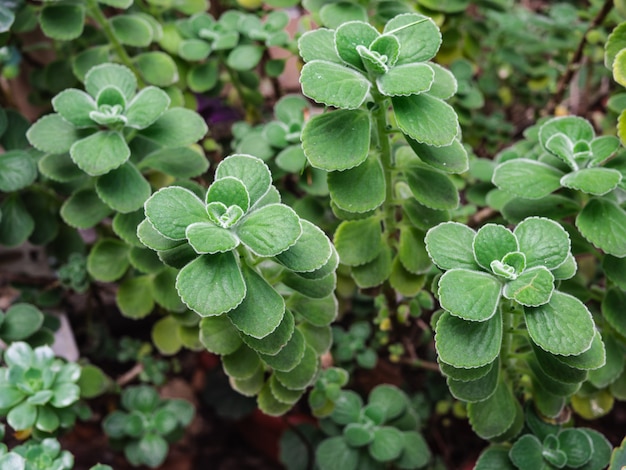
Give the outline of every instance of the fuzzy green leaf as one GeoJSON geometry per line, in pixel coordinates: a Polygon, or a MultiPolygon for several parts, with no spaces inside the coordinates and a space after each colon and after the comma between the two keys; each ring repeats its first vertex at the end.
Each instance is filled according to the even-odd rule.
{"type": "Polygon", "coordinates": [[[145,213],[148,220],[155,229],[164,236],[173,240],[181,240],[186,238],[186,230],[189,225],[199,222],[208,222],[209,220],[203,201],[189,190],[181,187],[173,186],[161,189],[152,195],[145,203],[145,213]]]}
{"type": "Polygon", "coordinates": [[[201,320],[199,325],[200,329],[200,340],[206,349],[213,353],[223,355],[233,354],[241,345],[242,341],[239,333],[227,316],[214,316],[212,317],[205,317],[201,320]]]}
{"type": "Polygon", "coordinates": [[[37,167],[33,159],[28,152],[17,150],[11,150],[0,155],[0,191],[7,192],[12,192],[23,188],[31,184],[35,179],[37,175],[37,167]]]}
{"type": "Polygon", "coordinates": [[[365,100],[370,90],[370,81],[362,74],[348,67],[324,60],[314,60],[308,63],[302,68],[300,79],[303,94],[317,102],[338,108],[353,109],[359,108],[365,100]]]}
{"type": "Polygon", "coordinates": [[[140,134],[157,144],[167,148],[182,147],[194,143],[203,137],[208,130],[207,126],[202,117],[192,110],[177,107],[169,109],[162,114],[156,121],[148,127],[140,131],[140,134]]]}
{"type": "Polygon", "coordinates": [[[622,179],[622,174],[615,169],[595,167],[597,168],[586,168],[564,175],[560,181],[561,185],[565,187],[579,190],[589,194],[600,196],[606,194],[616,188],[622,179]]]}
{"type": "Polygon", "coordinates": [[[235,308],[243,301],[246,294],[246,285],[234,255],[231,251],[213,255],[202,255],[184,267],[179,273],[176,280],[176,287],[183,302],[192,310],[203,316],[219,315],[235,308]],[[211,285],[211,290],[205,287],[211,285]]]}
{"type": "Polygon", "coordinates": [[[302,143],[305,155],[313,167],[322,169],[326,171],[345,170],[360,165],[367,157],[370,145],[370,120],[369,113],[363,110],[339,110],[332,112],[328,112],[314,117],[306,123],[302,135],[302,143]]]}
{"type": "Polygon", "coordinates": [[[215,178],[217,180],[228,177],[234,177],[242,181],[248,192],[250,200],[250,206],[254,206],[259,201],[267,194],[271,186],[271,173],[267,165],[261,159],[248,155],[232,155],[223,160],[216,169],[215,178]]]}
{"type": "Polygon", "coordinates": [[[451,145],[458,133],[458,118],[453,108],[448,104],[438,98],[425,94],[392,97],[392,104],[399,128],[411,138],[419,142],[434,146],[447,146],[451,145]]]}
{"type": "Polygon", "coordinates": [[[60,214],[64,221],[70,226],[83,229],[93,227],[103,219],[109,215],[112,211],[98,196],[94,190],[90,189],[83,189],[72,194],[61,207],[60,214]]]}
{"type": "Polygon", "coordinates": [[[601,249],[611,255],[621,258],[626,256],[626,213],[623,209],[613,202],[607,199],[594,198],[590,200],[580,213],[576,219],[576,225],[582,235],[595,246],[601,249]]]}
{"type": "Polygon", "coordinates": [[[302,233],[302,229],[299,218],[291,208],[282,204],[270,204],[250,213],[242,218],[235,228],[235,233],[246,247],[255,254],[268,257],[275,256],[294,245],[302,233]]]}
{"type": "Polygon", "coordinates": [[[469,167],[468,157],[467,152],[458,139],[455,139],[451,145],[442,147],[432,146],[418,142],[408,137],[407,138],[408,143],[418,157],[425,163],[439,170],[449,173],[457,174],[466,172],[469,167]]]}
{"type": "Polygon", "coordinates": [[[331,242],[322,230],[307,220],[301,219],[302,233],[295,244],[275,257],[277,261],[289,269],[296,272],[312,272],[324,266],[330,259],[332,255],[332,249],[331,242]]]}
{"type": "Polygon", "coordinates": [[[77,166],[91,176],[96,176],[105,174],[112,170],[121,166],[130,156],[130,150],[123,137],[118,131],[99,131],[89,136],[74,143],[70,150],[70,156],[77,166]]]}
{"type": "Polygon", "coordinates": [[[537,217],[530,217],[521,222],[513,231],[519,243],[520,251],[526,256],[526,268],[538,266],[543,266],[549,269],[554,269],[562,265],[568,258],[570,251],[570,241],[569,236],[562,226],[555,222],[549,219],[537,217]]]}
{"type": "Polygon", "coordinates": [[[437,170],[431,168],[425,165],[420,164],[412,167],[405,170],[407,181],[412,193],[418,202],[432,209],[444,210],[447,209],[455,209],[459,203],[459,195],[455,185],[447,175],[437,170]]]}
{"type": "Polygon", "coordinates": [[[316,460],[321,470],[333,470],[340,468],[343,470],[357,470],[359,462],[359,450],[348,445],[342,436],[337,436],[323,440],[318,446],[316,450],[316,460]]]}
{"type": "Polygon", "coordinates": [[[64,119],[58,114],[50,114],[41,118],[32,125],[27,131],[26,136],[31,145],[41,151],[56,154],[68,152],[74,143],[82,137],[75,127],[64,119]]]}
{"type": "Polygon", "coordinates": [[[379,90],[383,95],[390,96],[406,96],[426,92],[430,89],[434,79],[434,73],[432,68],[426,64],[417,64],[409,64],[393,67],[387,72],[380,76],[376,81],[379,90]]]}
{"type": "Polygon", "coordinates": [[[179,80],[178,68],[172,57],[167,53],[160,51],[153,51],[149,52],[145,52],[135,56],[133,60],[141,76],[147,83],[160,87],[166,87],[172,85],[179,80]]]}
{"type": "Polygon", "coordinates": [[[99,177],[96,183],[96,191],[99,197],[110,207],[120,213],[129,213],[141,208],[152,192],[150,185],[133,164],[127,162],[120,167],[111,171],[108,173],[99,177]]]}
{"type": "Polygon", "coordinates": [[[319,28],[314,30],[305,32],[298,41],[298,47],[300,55],[305,62],[309,62],[315,60],[325,60],[339,64],[343,64],[337,53],[334,42],[334,31],[326,28],[319,28]]]}
{"type": "Polygon", "coordinates": [[[540,199],[552,193],[561,187],[561,178],[563,174],[560,170],[541,162],[522,158],[507,161],[497,166],[493,175],[493,183],[498,187],[517,196],[529,199],[540,199]]]}
{"type": "Polygon", "coordinates": [[[398,59],[398,65],[407,64],[424,61],[431,59],[438,51],[442,41],[440,32],[434,21],[430,18],[426,16],[414,13],[406,13],[395,16],[384,27],[383,33],[392,35],[399,39],[401,45],[400,52],[398,59]]]}
{"type": "Polygon", "coordinates": [[[81,4],[74,4],[70,2],[60,1],[59,2],[47,3],[41,11],[39,18],[39,22],[41,29],[45,35],[56,40],[67,41],[75,39],[81,35],[83,31],[85,19],[85,7],[81,4]]]}
{"type": "Polygon", "coordinates": [[[554,290],[554,276],[548,269],[542,266],[539,266],[525,271],[515,279],[506,283],[503,293],[505,298],[512,299],[525,306],[532,307],[536,307],[547,303],[550,299],[554,290]]]}
{"type": "Polygon", "coordinates": [[[281,295],[255,271],[244,264],[241,268],[246,288],[245,297],[241,303],[227,313],[235,327],[247,335],[259,339],[263,338],[275,331],[281,322],[285,313],[285,302],[281,295]]]}
{"type": "Polygon", "coordinates": [[[473,242],[473,249],[475,258],[479,265],[486,270],[491,270],[491,263],[495,260],[500,261],[509,253],[519,251],[518,241],[513,233],[505,227],[501,225],[491,224],[486,224],[478,230],[473,242]]]}
{"type": "Polygon", "coordinates": [[[340,258],[341,263],[351,266],[358,266],[369,262],[376,258],[382,247],[381,240],[382,233],[381,232],[380,220],[376,217],[370,217],[365,219],[350,221],[344,221],[338,226],[334,236],[334,243],[340,258]]]}
{"type": "Polygon", "coordinates": [[[500,380],[495,392],[491,397],[484,401],[468,404],[468,414],[471,426],[475,433],[484,439],[491,439],[505,433],[514,423],[519,404],[506,383],[502,380],[500,380]]]}
{"type": "Polygon", "coordinates": [[[129,264],[128,256],[130,247],[125,243],[119,240],[109,238],[105,238],[98,241],[91,250],[87,259],[87,269],[89,273],[94,279],[105,282],[111,282],[119,279],[125,273],[128,268],[129,264]]]}
{"type": "Polygon", "coordinates": [[[476,232],[467,226],[456,222],[444,222],[430,229],[427,233],[425,238],[426,248],[430,257],[437,266],[443,270],[458,268],[462,268],[472,270],[480,270],[474,257],[472,245],[476,232]]]}
{"type": "Polygon", "coordinates": [[[481,272],[462,269],[453,269],[443,274],[439,281],[438,293],[441,306],[451,314],[466,320],[482,322],[489,319],[496,313],[502,290],[502,284],[493,275],[481,272]]]}
{"type": "Polygon", "coordinates": [[[378,158],[372,155],[367,160],[357,167],[347,170],[339,172],[333,172],[328,175],[328,184],[332,201],[341,209],[353,213],[365,213],[378,207],[384,202],[385,198],[386,185],[382,166],[378,158]]]}
{"type": "Polygon", "coordinates": [[[538,307],[525,307],[524,312],[528,331],[533,342],[548,352],[564,356],[578,355],[586,351],[591,347],[595,332],[594,324],[590,313],[585,305],[580,300],[570,295],[555,290],[549,302],[538,307]]]}

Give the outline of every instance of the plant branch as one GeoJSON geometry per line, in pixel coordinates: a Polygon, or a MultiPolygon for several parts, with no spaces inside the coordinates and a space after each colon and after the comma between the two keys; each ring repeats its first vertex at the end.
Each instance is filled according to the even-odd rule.
{"type": "Polygon", "coordinates": [[[549,115],[553,114],[556,107],[563,99],[563,97],[575,73],[580,67],[582,62],[584,46],[587,44],[587,38],[589,33],[603,22],[613,8],[613,0],[605,0],[604,4],[587,28],[566,68],[565,72],[561,77],[557,86],[557,90],[546,107],[545,112],[549,115]]]}

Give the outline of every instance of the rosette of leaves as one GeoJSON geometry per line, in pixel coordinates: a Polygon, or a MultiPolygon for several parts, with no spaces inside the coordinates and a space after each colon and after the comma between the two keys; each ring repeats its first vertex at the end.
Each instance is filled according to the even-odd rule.
{"type": "Polygon", "coordinates": [[[346,386],[349,380],[349,373],[344,369],[335,367],[331,367],[321,372],[316,380],[313,389],[309,392],[308,402],[314,416],[321,418],[328,416],[335,409],[335,402],[341,397],[341,389],[346,386]]]}
{"type": "Polygon", "coordinates": [[[475,470],[485,470],[496,468],[503,470],[530,470],[539,468],[546,469],[560,468],[567,469],[581,468],[587,470],[599,470],[607,468],[611,457],[612,446],[602,434],[595,430],[587,428],[566,428],[546,422],[535,413],[530,403],[526,406],[525,413],[526,432],[516,439],[512,446],[502,445],[492,445],[482,452],[476,464],[475,470]]]}
{"type": "Polygon", "coordinates": [[[46,154],[39,162],[40,173],[53,180],[64,183],[71,182],[77,187],[61,208],[61,216],[69,225],[79,228],[88,228],[98,223],[113,210],[126,214],[139,210],[152,191],[150,185],[140,171],[153,170],[177,177],[188,178],[206,171],[208,164],[202,155],[186,147],[203,136],[208,128],[201,117],[193,111],[182,108],[169,108],[170,98],[163,90],[150,85],[137,93],[137,80],[131,70],[121,65],[107,63],[92,67],[85,77],[85,91],[68,88],[53,98],[52,103],[57,112],[43,117],[33,124],[26,134],[30,142],[46,154]]]}
{"type": "Polygon", "coordinates": [[[139,238],[149,247],[157,251],[163,261],[180,269],[176,279],[176,287],[183,302],[203,318],[200,324],[200,340],[209,351],[223,355],[223,364],[234,388],[247,395],[258,395],[259,405],[267,414],[281,414],[289,410],[316,376],[320,356],[330,348],[331,334],[329,325],[336,316],[337,302],[333,294],[338,257],[326,235],[311,223],[300,219],[291,208],[281,204],[278,192],[272,187],[270,170],[260,159],[247,155],[234,155],[226,158],[217,167],[214,181],[203,200],[184,188],[170,187],[156,192],[145,204],[146,219],[138,228],[139,238]],[[268,367],[274,371],[266,381],[265,372],[268,367]],[[289,296],[286,302],[282,294],[289,296]]]}
{"type": "Polygon", "coordinates": [[[370,138],[372,123],[371,112],[362,107],[367,103],[373,102],[385,112],[390,100],[398,127],[409,138],[428,146],[443,147],[452,145],[459,131],[456,112],[444,101],[456,92],[456,81],[450,72],[429,61],[437,52],[441,43],[441,34],[432,19],[414,13],[399,15],[387,22],[381,34],[372,26],[362,21],[348,21],[334,30],[322,28],[305,33],[298,42],[301,56],[305,62],[300,79],[304,95],[318,102],[341,110],[316,116],[307,122],[302,137],[304,151],[312,166],[329,171],[355,170],[366,162],[370,148],[370,138]]]}
{"type": "Polygon", "coordinates": [[[595,246],[612,255],[619,257],[626,257],[626,239],[622,235],[626,234],[626,212],[621,205],[612,195],[615,189],[625,189],[624,176],[626,172],[626,156],[620,155],[609,162],[621,145],[615,136],[596,136],[593,128],[587,120],[573,116],[550,119],[539,127],[538,138],[542,153],[537,160],[526,158],[515,158],[500,162],[494,171],[493,182],[497,187],[519,198],[537,200],[546,199],[547,205],[557,205],[561,200],[550,195],[563,187],[585,193],[584,206],[576,218],[576,225],[581,234],[595,246]]]}
{"type": "Polygon", "coordinates": [[[352,391],[342,391],[335,402],[335,407],[329,417],[320,422],[321,429],[330,436],[319,444],[316,450],[316,458],[318,466],[322,470],[341,468],[352,470],[363,468],[382,469],[386,468],[415,469],[425,467],[432,456],[426,442],[419,432],[420,421],[406,394],[396,387],[389,385],[379,385],[371,391],[366,405],[358,394],[352,391]]]}
{"type": "Polygon", "coordinates": [[[438,299],[444,311],[437,320],[435,342],[442,371],[447,376],[449,388],[454,396],[467,402],[470,421],[476,433],[487,440],[512,437],[520,431],[523,420],[521,409],[501,369],[514,351],[531,350],[525,357],[532,379],[535,402],[544,415],[555,416],[563,409],[565,398],[576,392],[587,377],[587,371],[603,366],[605,359],[604,346],[587,307],[577,298],[555,289],[555,282],[572,277],[576,271],[576,263],[570,251],[570,241],[567,232],[557,223],[548,219],[535,217],[525,219],[512,231],[501,225],[488,224],[475,231],[468,227],[454,222],[443,223],[429,230],[426,236],[426,248],[434,263],[445,272],[438,280],[438,299]],[[489,417],[485,414],[487,409],[499,411],[489,417]]]}
{"type": "Polygon", "coordinates": [[[372,337],[372,329],[369,322],[365,321],[353,322],[347,330],[337,326],[333,326],[333,347],[332,349],[333,357],[337,364],[350,371],[356,366],[366,369],[373,369],[376,365],[378,357],[376,351],[367,345],[368,340],[372,337]]]}
{"type": "Polygon", "coordinates": [[[123,448],[127,460],[134,466],[146,465],[152,468],[157,468],[163,463],[169,450],[169,443],[175,442],[182,437],[184,430],[192,421],[195,413],[193,405],[184,399],[161,399],[153,387],[143,385],[139,386],[127,387],[121,394],[121,404],[123,409],[115,410],[104,419],[103,428],[114,447],[123,448]]]}
{"type": "Polygon", "coordinates": [[[0,368],[0,403],[1,415],[6,417],[8,424],[16,431],[27,431],[34,430],[52,434],[59,429],[73,426],[77,413],[73,407],[80,398],[80,389],[77,383],[82,370],[78,364],[65,362],[55,357],[51,347],[41,346],[34,349],[25,342],[14,342],[4,351],[4,360],[6,367],[0,368]]]}
{"type": "Polygon", "coordinates": [[[31,440],[8,451],[4,445],[0,446],[0,467],[15,470],[71,470],[74,466],[74,457],[68,450],[62,450],[59,442],[54,438],[46,438],[41,441],[31,440]]]}

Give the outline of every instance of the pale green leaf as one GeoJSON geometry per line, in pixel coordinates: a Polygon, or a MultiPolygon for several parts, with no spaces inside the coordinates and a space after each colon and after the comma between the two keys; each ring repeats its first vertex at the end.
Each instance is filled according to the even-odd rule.
{"type": "Polygon", "coordinates": [[[127,119],[126,125],[131,128],[144,129],[153,123],[163,114],[170,104],[170,97],[162,90],[153,86],[149,86],[141,90],[129,103],[125,111],[125,115],[127,119]]]}
{"type": "Polygon", "coordinates": [[[334,31],[326,28],[319,28],[304,33],[298,41],[298,47],[300,55],[305,62],[309,62],[315,60],[323,60],[333,62],[339,64],[343,64],[337,53],[334,42],[334,31]]]}
{"type": "Polygon", "coordinates": [[[416,141],[433,146],[447,146],[452,144],[459,131],[457,115],[451,106],[438,98],[425,94],[392,97],[392,103],[398,126],[403,132],[416,141]]]}
{"type": "Polygon", "coordinates": [[[594,168],[586,168],[567,174],[561,178],[560,182],[562,186],[573,189],[579,190],[589,194],[600,196],[606,194],[616,188],[622,180],[622,174],[617,170],[609,168],[604,168],[596,167],[594,168]]]}
{"type": "Polygon", "coordinates": [[[529,334],[532,341],[546,351],[555,354],[566,356],[579,355],[591,348],[595,332],[595,326],[590,313],[586,306],[578,299],[570,295],[554,290],[549,302],[538,307],[524,307],[524,314],[529,334]]]}
{"type": "Polygon", "coordinates": [[[473,252],[473,241],[476,234],[470,227],[456,222],[444,222],[428,230],[425,238],[426,248],[430,257],[437,266],[443,270],[458,268],[463,268],[471,270],[479,270],[473,252]]]}
{"type": "Polygon", "coordinates": [[[27,131],[26,136],[28,140],[35,148],[44,152],[57,154],[68,152],[74,143],[82,137],[83,137],[73,125],[64,119],[58,114],[51,114],[42,117],[33,124],[27,131]]]}
{"type": "Polygon", "coordinates": [[[126,162],[122,166],[111,171],[104,175],[98,177],[95,188],[97,193],[101,200],[105,202],[110,207],[120,213],[129,213],[141,208],[151,194],[151,189],[150,185],[133,164],[126,162]]]}
{"type": "Polygon", "coordinates": [[[370,146],[370,120],[369,113],[363,110],[339,110],[315,116],[305,124],[302,134],[302,144],[305,155],[313,167],[322,169],[327,171],[344,170],[360,165],[367,157],[370,146]]]}
{"type": "Polygon", "coordinates": [[[0,155],[0,191],[7,192],[12,192],[23,188],[31,184],[35,179],[37,175],[37,166],[34,160],[27,151],[11,150],[0,155]]]}
{"type": "Polygon", "coordinates": [[[418,202],[432,209],[444,210],[457,208],[459,201],[459,195],[455,185],[447,175],[420,163],[404,170],[409,187],[413,195],[418,202]]]}
{"type": "Polygon", "coordinates": [[[192,310],[203,316],[219,315],[235,308],[243,301],[246,294],[246,285],[234,255],[232,252],[212,255],[202,255],[184,267],[179,273],[176,280],[176,287],[183,302],[192,310]],[[208,290],[206,286],[212,286],[208,290]]]}
{"type": "MultiPolygon", "coordinates": [[[[178,68],[172,57],[167,53],[160,51],[151,51],[136,55],[133,59],[134,63],[143,79],[148,83],[160,87],[165,87],[175,84],[179,79],[178,68]]],[[[186,145],[181,143],[180,145],[186,145]]]]}
{"type": "Polygon", "coordinates": [[[576,225],[582,235],[595,246],[601,249],[608,254],[621,258],[626,256],[626,213],[623,209],[613,202],[607,199],[594,198],[590,200],[580,213],[576,219],[576,225]]]}
{"type": "Polygon", "coordinates": [[[285,314],[285,302],[281,295],[253,269],[244,264],[241,268],[246,288],[245,298],[233,309],[228,312],[228,316],[235,327],[247,335],[259,339],[266,337],[277,329],[285,314]]]}
{"type": "Polygon", "coordinates": [[[105,174],[114,169],[119,167],[127,161],[130,156],[130,150],[124,138],[119,132],[110,130],[106,131],[99,131],[92,135],[77,141],[70,147],[70,155],[75,164],[88,174],[92,176],[96,176],[105,174]]]}
{"type": "Polygon", "coordinates": [[[302,233],[302,229],[299,218],[293,209],[283,204],[269,204],[248,214],[242,218],[235,228],[235,232],[243,244],[255,254],[268,257],[278,255],[296,243],[302,233]]]}
{"type": "Polygon", "coordinates": [[[125,273],[129,266],[129,261],[128,257],[130,248],[127,244],[119,240],[108,238],[103,238],[96,243],[91,250],[87,259],[87,269],[89,273],[94,279],[105,282],[110,282],[118,280],[125,273]]]}
{"type": "Polygon", "coordinates": [[[372,261],[380,252],[382,245],[381,238],[382,234],[381,223],[379,217],[370,217],[365,219],[349,221],[344,221],[338,226],[334,235],[334,243],[340,258],[341,263],[351,266],[358,266],[372,261]]]}
{"type": "Polygon", "coordinates": [[[96,125],[89,116],[90,112],[96,110],[96,104],[93,98],[86,93],[80,90],[69,88],[56,95],[52,100],[52,104],[55,111],[64,119],[77,128],[84,127],[93,127],[96,125]]]}
{"type": "Polygon", "coordinates": [[[519,251],[518,241],[513,233],[505,227],[501,225],[491,224],[486,224],[478,230],[473,241],[473,250],[475,258],[478,264],[486,270],[491,270],[491,263],[495,260],[500,261],[509,253],[519,251]]]}
{"type": "Polygon", "coordinates": [[[407,141],[414,152],[423,162],[439,170],[449,173],[457,174],[466,172],[469,167],[469,162],[467,152],[458,139],[455,139],[451,145],[442,147],[431,146],[426,144],[420,143],[411,138],[407,137],[407,141]]]}
{"type": "Polygon", "coordinates": [[[378,207],[384,202],[386,193],[386,186],[383,168],[378,158],[372,155],[360,165],[351,169],[339,172],[333,172],[328,174],[328,184],[332,201],[341,209],[353,213],[365,213],[378,207]]]}
{"type": "Polygon", "coordinates": [[[206,124],[201,116],[194,111],[184,108],[177,107],[169,109],[162,114],[156,121],[148,127],[140,131],[140,134],[158,145],[169,148],[186,146],[196,142],[204,136],[208,129],[206,124]]]}
{"type": "Polygon", "coordinates": [[[562,265],[568,258],[570,251],[570,239],[568,234],[562,226],[556,222],[547,218],[533,217],[529,217],[518,224],[513,233],[514,233],[519,243],[519,250],[526,256],[526,267],[544,266],[549,269],[554,269],[562,265]]]}
{"type": "Polygon", "coordinates": [[[111,63],[107,63],[93,67],[87,74],[85,78],[85,87],[87,92],[94,97],[98,96],[101,90],[112,85],[121,91],[127,101],[131,100],[135,94],[137,87],[137,80],[131,70],[125,66],[111,63]]]}
{"type": "Polygon", "coordinates": [[[434,73],[432,68],[426,64],[414,63],[416,64],[408,64],[390,68],[387,72],[380,76],[376,81],[379,90],[383,95],[390,96],[406,96],[426,92],[430,89],[434,79],[434,73]]]}
{"type": "Polygon", "coordinates": [[[294,245],[289,248],[275,257],[277,261],[289,269],[296,272],[312,272],[324,266],[330,260],[332,253],[332,247],[330,241],[322,230],[307,220],[301,219],[302,233],[294,245]]]}
{"type": "Polygon", "coordinates": [[[189,178],[198,176],[207,171],[209,165],[207,159],[202,153],[187,147],[179,147],[177,148],[170,148],[157,150],[149,154],[137,165],[139,169],[148,168],[154,169],[175,177],[182,178],[189,178]]]}
{"type": "Polygon", "coordinates": [[[538,266],[525,271],[515,279],[508,282],[505,286],[503,293],[504,297],[511,299],[525,306],[532,307],[543,305],[549,301],[554,290],[554,276],[548,269],[542,266],[538,266]]]}
{"type": "Polygon", "coordinates": [[[83,189],[74,193],[65,201],[60,210],[60,214],[64,221],[69,225],[76,228],[84,229],[93,227],[109,215],[112,211],[98,196],[96,192],[92,189],[83,189]]]}
{"type": "Polygon", "coordinates": [[[199,325],[200,330],[199,337],[201,342],[207,350],[215,354],[226,355],[231,354],[241,347],[242,341],[239,333],[227,316],[223,315],[222,316],[203,317],[199,325]]]}
{"type": "Polygon", "coordinates": [[[493,175],[493,183],[500,188],[517,196],[530,199],[539,199],[544,197],[555,191],[561,187],[561,178],[564,174],[559,170],[542,162],[521,158],[507,161],[497,166],[493,175]]]}
{"type": "Polygon", "coordinates": [[[401,45],[400,54],[398,58],[398,65],[425,61],[431,59],[438,51],[442,41],[440,32],[434,21],[429,17],[415,13],[406,13],[393,17],[384,27],[383,33],[395,35],[399,40],[401,45]]]}
{"type": "Polygon", "coordinates": [[[300,78],[303,94],[317,102],[338,108],[351,109],[359,108],[365,100],[370,90],[370,81],[362,74],[348,67],[324,60],[312,60],[303,67],[300,78]]]}
{"type": "Polygon", "coordinates": [[[215,177],[216,180],[228,177],[233,177],[242,181],[248,192],[250,200],[250,206],[254,206],[259,201],[267,194],[270,189],[272,180],[270,171],[267,165],[259,158],[249,155],[238,154],[230,156],[221,161],[216,170],[215,177]]]}
{"type": "Polygon", "coordinates": [[[453,269],[443,274],[439,281],[438,295],[442,307],[450,313],[465,320],[483,322],[490,319],[496,312],[498,307],[503,284],[491,274],[463,269],[453,269]]]}
{"type": "Polygon", "coordinates": [[[475,368],[484,366],[493,362],[499,354],[502,340],[502,321],[500,313],[493,315],[489,320],[482,322],[468,322],[445,312],[437,322],[435,341],[438,354],[442,361],[458,368],[475,368]]]}
{"type": "Polygon", "coordinates": [[[189,225],[199,222],[208,222],[209,220],[203,201],[199,199],[196,195],[189,190],[181,187],[173,186],[161,189],[152,195],[145,203],[145,214],[150,224],[160,233],[164,236],[173,240],[181,240],[186,238],[186,230],[189,225]]]}

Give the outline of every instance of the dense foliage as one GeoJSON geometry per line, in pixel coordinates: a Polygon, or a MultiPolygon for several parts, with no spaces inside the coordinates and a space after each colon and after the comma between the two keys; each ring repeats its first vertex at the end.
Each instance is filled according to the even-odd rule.
{"type": "Polygon", "coordinates": [[[0,4],[0,337],[3,347],[0,371],[1,469],[74,469],[74,455],[63,447],[82,422],[97,426],[118,456],[91,455],[80,467],[104,470],[121,462],[158,468],[212,406],[219,416],[241,417],[257,407],[264,415],[286,417],[279,458],[287,468],[328,470],[445,468],[618,470],[626,465],[626,444],[617,411],[626,395],[626,92],[626,4],[621,0],[592,0],[563,3],[504,0],[223,0],[14,0],[0,4]],[[169,385],[182,378],[188,393],[173,399],[169,385]],[[288,420],[304,413],[306,424],[288,420]]]}

